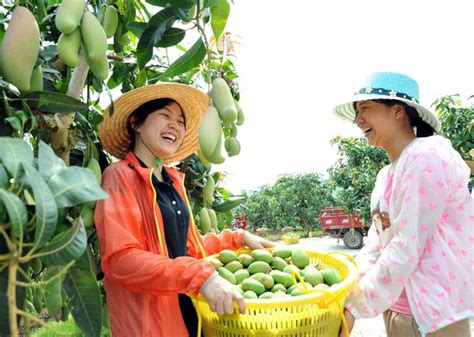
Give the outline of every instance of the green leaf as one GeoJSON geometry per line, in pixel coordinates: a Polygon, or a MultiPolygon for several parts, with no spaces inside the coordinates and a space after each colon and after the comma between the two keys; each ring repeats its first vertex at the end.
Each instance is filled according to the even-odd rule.
{"type": "Polygon", "coordinates": [[[195,44],[183,55],[170,65],[168,69],[162,74],[157,78],[161,80],[173,77],[180,74],[184,73],[198,66],[203,60],[206,54],[206,48],[200,36],[195,44]]]}
{"type": "Polygon", "coordinates": [[[67,272],[64,283],[64,289],[72,304],[71,312],[75,321],[83,333],[88,337],[93,337],[100,336],[102,321],[102,305],[101,294],[95,276],[90,272],[84,271],[74,267],[73,267],[67,272]]]}
{"type": "Polygon", "coordinates": [[[70,96],[60,93],[41,91],[39,92],[34,92],[28,95],[24,98],[28,104],[31,108],[39,110],[43,112],[58,113],[83,112],[87,110],[88,106],[84,103],[70,96]]]}
{"type": "Polygon", "coordinates": [[[150,19],[146,28],[141,35],[138,43],[136,52],[137,62],[139,69],[142,69],[148,62],[152,58],[154,46],[158,43],[162,35],[176,20],[179,16],[179,11],[171,7],[167,7],[156,14],[150,19]]]}
{"type": "Polygon", "coordinates": [[[3,201],[9,217],[9,222],[12,227],[14,233],[17,238],[23,237],[23,234],[28,221],[28,217],[27,210],[22,200],[15,194],[1,188],[0,189],[0,201],[3,201]]]}
{"type": "Polygon", "coordinates": [[[17,117],[8,117],[3,120],[7,121],[10,124],[12,128],[18,131],[21,131],[22,129],[22,124],[19,118],[17,117]]]}
{"type": "Polygon", "coordinates": [[[9,181],[8,173],[6,171],[3,165],[0,164],[0,187],[5,186],[6,186],[9,181]]]}
{"type": "Polygon", "coordinates": [[[227,0],[214,0],[211,5],[210,9],[211,15],[211,26],[216,40],[216,42],[224,30],[230,11],[230,6],[227,0]]]}
{"type": "Polygon", "coordinates": [[[57,225],[58,213],[57,205],[52,194],[50,189],[38,171],[31,165],[24,162],[22,164],[24,172],[25,170],[26,183],[30,185],[33,191],[36,213],[36,218],[35,237],[34,242],[39,244],[39,247],[50,240],[54,233],[57,225]]]}
{"type": "Polygon", "coordinates": [[[62,265],[79,258],[85,251],[87,244],[87,234],[84,225],[79,217],[78,217],[71,228],[58,234],[46,245],[40,250],[41,254],[49,254],[41,257],[42,261],[49,266],[52,265],[62,265]]]}
{"type": "Polygon", "coordinates": [[[246,199],[245,197],[238,197],[240,198],[235,198],[216,205],[213,204],[212,207],[216,212],[224,212],[232,209],[238,206],[243,203],[246,199]]]}
{"type": "Polygon", "coordinates": [[[38,165],[39,171],[43,177],[47,180],[51,178],[55,175],[60,173],[63,170],[67,168],[64,162],[61,158],[57,157],[51,147],[44,142],[40,140],[39,146],[38,161],[38,165]]]}
{"type": "Polygon", "coordinates": [[[21,163],[24,162],[28,164],[33,164],[33,153],[30,146],[26,142],[22,140],[17,138],[5,137],[0,137],[0,159],[3,163],[6,169],[12,177],[16,178],[19,173],[21,163]]]}
{"type": "Polygon", "coordinates": [[[134,21],[136,22],[131,22],[126,25],[129,31],[133,33],[136,37],[140,38],[143,32],[146,28],[147,27],[147,23],[145,22],[138,22],[134,21]]]}
{"type": "Polygon", "coordinates": [[[162,35],[161,40],[155,45],[156,47],[167,48],[176,45],[184,39],[185,35],[185,31],[182,29],[171,27],[165,31],[162,35]]]}
{"type": "Polygon", "coordinates": [[[59,208],[74,206],[89,201],[103,199],[107,197],[107,193],[102,190],[98,183],[94,173],[90,170],[82,167],[72,166],[60,172],[51,178],[48,182],[54,197],[57,203],[59,208]]]}
{"type": "MultiPolygon", "coordinates": [[[[49,315],[53,317],[61,308],[63,303],[62,294],[61,288],[64,277],[57,277],[49,282],[44,286],[45,294],[45,304],[48,310],[49,315]]],[[[61,266],[47,266],[43,280],[43,281],[47,281],[58,275],[61,271],[61,266]]]]}
{"type": "Polygon", "coordinates": [[[146,0],[146,2],[152,5],[157,6],[164,7],[168,5],[168,4],[174,7],[186,9],[190,8],[194,3],[197,0],[146,0]]]}

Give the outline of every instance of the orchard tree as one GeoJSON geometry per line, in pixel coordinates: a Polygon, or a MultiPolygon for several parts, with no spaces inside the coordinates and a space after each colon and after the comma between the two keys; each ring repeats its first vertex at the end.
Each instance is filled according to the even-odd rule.
{"type": "Polygon", "coordinates": [[[99,253],[92,215],[95,201],[107,196],[100,188],[100,172],[114,159],[103,150],[98,139],[97,126],[101,122],[103,109],[120,94],[142,86],[164,81],[184,83],[209,91],[215,79],[220,79],[220,85],[235,105],[234,121],[227,116],[225,124],[218,118],[213,138],[215,149],[212,154],[195,154],[179,163],[177,167],[187,174],[186,185],[191,195],[191,205],[202,232],[206,231],[200,218],[201,210],[227,212],[242,201],[234,198],[220,185],[218,172],[212,173],[211,163],[218,164],[224,160],[220,147],[223,143],[229,156],[238,155],[237,127],[243,123],[243,113],[236,102],[239,98],[238,77],[232,61],[234,46],[233,35],[224,31],[231,6],[227,0],[155,0],[139,1],[125,0],[103,1],[16,0],[3,2],[0,8],[1,68],[0,90],[2,95],[0,129],[0,315],[0,335],[18,336],[21,321],[24,334],[29,334],[29,323],[45,325],[38,315],[46,308],[50,317],[67,320],[70,312],[85,336],[100,336],[102,327],[108,324],[108,311],[104,301],[99,253]],[[206,185],[212,186],[203,197],[206,185]]]}
{"type": "Polygon", "coordinates": [[[375,184],[376,177],[379,170],[389,163],[388,157],[383,149],[370,146],[364,138],[351,137],[347,138],[336,137],[330,143],[336,146],[338,151],[338,156],[336,161],[329,170],[329,180],[328,185],[332,192],[333,197],[337,206],[345,206],[350,210],[359,209],[366,224],[370,217],[370,196],[375,184]]]}
{"type": "Polygon", "coordinates": [[[308,233],[313,229],[319,227],[319,210],[332,204],[333,200],[325,179],[318,174],[310,173],[306,174],[286,175],[280,176],[273,186],[265,186],[250,195],[245,203],[247,210],[249,222],[255,227],[281,228],[283,227],[304,228],[308,233]]]}

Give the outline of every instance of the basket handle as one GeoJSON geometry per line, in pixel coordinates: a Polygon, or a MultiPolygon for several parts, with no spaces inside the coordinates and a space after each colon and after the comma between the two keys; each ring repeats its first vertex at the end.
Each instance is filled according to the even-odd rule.
{"type": "MultiPolygon", "coordinates": [[[[295,272],[292,272],[292,279],[297,288],[308,294],[311,293],[319,292],[324,294],[329,295],[332,297],[333,301],[336,302],[338,307],[340,316],[342,321],[342,323],[346,336],[349,336],[349,332],[343,309],[337,297],[332,293],[326,290],[322,289],[309,289],[300,274],[295,272]],[[300,282],[303,285],[303,289],[299,286],[297,281],[296,278],[298,278],[300,282]]],[[[328,304],[324,303],[325,307],[328,304]]]]}
{"type": "Polygon", "coordinates": [[[358,274],[359,274],[359,270],[356,262],[355,261],[354,257],[349,254],[346,253],[341,251],[331,251],[333,252],[329,252],[324,255],[323,261],[326,262],[325,260],[326,256],[333,255],[341,255],[345,257],[352,262],[356,269],[358,274]]]}

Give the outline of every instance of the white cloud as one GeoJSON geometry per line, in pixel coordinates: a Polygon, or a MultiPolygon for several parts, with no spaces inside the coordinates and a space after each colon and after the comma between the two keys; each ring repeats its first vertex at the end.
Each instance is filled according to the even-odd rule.
{"type": "Polygon", "coordinates": [[[278,175],[286,173],[309,172],[324,173],[336,160],[336,149],[329,146],[329,140],[337,135],[347,136],[360,134],[355,127],[332,116],[331,108],[349,98],[370,72],[386,70],[404,72],[420,82],[421,102],[428,106],[436,98],[444,95],[458,93],[465,97],[474,93],[474,68],[469,46],[472,42],[472,17],[474,2],[469,0],[457,1],[421,1],[341,0],[321,1],[241,0],[234,3],[226,29],[242,38],[244,46],[237,48],[236,64],[241,92],[241,103],[246,113],[246,122],[239,130],[239,140],[242,146],[241,155],[230,158],[214,169],[228,171],[227,186],[236,193],[244,189],[254,189],[261,185],[274,182],[278,175]]]}

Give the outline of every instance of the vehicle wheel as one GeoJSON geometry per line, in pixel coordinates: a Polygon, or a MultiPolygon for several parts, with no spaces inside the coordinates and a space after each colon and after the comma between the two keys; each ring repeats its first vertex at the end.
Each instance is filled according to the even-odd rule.
{"type": "Polygon", "coordinates": [[[353,230],[348,230],[344,235],[343,240],[346,247],[350,249],[358,249],[362,247],[363,243],[363,238],[362,234],[357,231],[353,230]]]}

